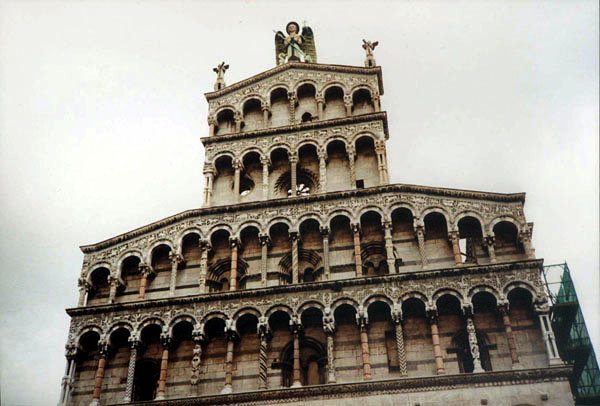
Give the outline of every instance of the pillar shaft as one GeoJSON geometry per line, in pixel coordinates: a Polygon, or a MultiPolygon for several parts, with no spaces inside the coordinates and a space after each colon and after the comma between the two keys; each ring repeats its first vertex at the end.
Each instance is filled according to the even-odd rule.
{"type": "Polygon", "coordinates": [[[290,197],[293,197],[297,195],[297,164],[298,160],[296,156],[291,156],[289,160],[290,164],[291,172],[291,192],[290,197]]]}
{"type": "Polygon", "coordinates": [[[467,330],[470,350],[473,361],[474,368],[473,372],[484,372],[481,362],[480,350],[477,338],[476,330],[473,318],[469,315],[467,318],[467,330]]]}
{"type": "Polygon", "coordinates": [[[353,231],[353,236],[354,248],[355,258],[356,276],[358,277],[362,276],[362,263],[361,258],[360,227],[357,223],[352,225],[353,231]]]}
{"type": "Polygon", "coordinates": [[[323,96],[322,95],[318,95],[316,98],[318,110],[318,118],[319,120],[323,120],[324,118],[324,107],[325,101],[323,96]]]}
{"type": "Polygon", "coordinates": [[[180,255],[176,253],[174,248],[174,250],[170,252],[171,266],[170,284],[169,289],[169,296],[174,296],[175,294],[177,277],[178,269],[179,264],[181,263],[183,259],[180,255]]]}
{"type": "Polygon", "coordinates": [[[191,372],[190,383],[193,385],[197,385],[199,381],[200,375],[200,371],[202,351],[202,343],[205,339],[205,338],[199,329],[195,328],[192,332],[192,338],[194,342],[194,346],[193,351],[191,363],[192,368],[191,372]]]}
{"type": "Polygon", "coordinates": [[[511,359],[513,366],[519,363],[518,353],[517,351],[515,338],[512,329],[508,308],[507,306],[502,306],[499,308],[502,315],[503,323],[504,328],[509,348],[511,355],[511,359]]]}
{"type": "Polygon", "coordinates": [[[348,147],[348,154],[349,166],[351,178],[351,183],[350,188],[355,190],[356,186],[356,176],[355,157],[355,153],[354,148],[350,147],[349,149],[348,147]]]}
{"type": "Polygon", "coordinates": [[[232,383],[233,361],[233,357],[234,343],[232,334],[227,334],[227,346],[225,364],[225,384],[222,393],[232,393],[232,383]]]}
{"type": "Polygon", "coordinates": [[[68,380],[66,390],[66,392],[64,396],[64,404],[67,405],[69,401],[70,396],[73,386],[75,372],[76,366],[76,362],[74,358],[70,360],[71,362],[68,376],[68,380]]]}
{"type": "Polygon", "coordinates": [[[432,339],[433,350],[436,366],[436,372],[438,375],[445,374],[443,359],[441,351],[439,336],[438,326],[437,321],[437,317],[433,316],[429,316],[429,322],[431,331],[432,339]]]}
{"type": "Polygon", "coordinates": [[[297,100],[297,98],[295,92],[288,92],[289,110],[289,121],[290,125],[296,124],[295,123],[295,108],[297,100]]]}
{"type": "Polygon", "coordinates": [[[237,241],[231,240],[231,257],[230,280],[230,291],[234,291],[237,290],[237,281],[238,273],[237,275],[238,257],[238,245],[237,241]]]}
{"type": "Polygon", "coordinates": [[[300,364],[300,346],[299,331],[294,332],[293,345],[293,368],[292,383],[292,387],[297,387],[302,386],[300,375],[301,371],[300,364]]]}
{"type": "Polygon", "coordinates": [[[213,173],[209,172],[205,174],[205,180],[204,195],[204,199],[203,203],[205,207],[209,206],[210,204],[210,199],[212,191],[213,175],[214,177],[213,173]]]}
{"type": "Polygon", "coordinates": [[[363,372],[363,376],[364,380],[371,380],[371,372],[370,355],[368,337],[367,326],[361,322],[360,329],[360,335],[362,358],[363,372]]]}
{"type": "Polygon", "coordinates": [[[268,200],[269,196],[269,160],[267,159],[261,159],[262,167],[262,196],[263,200],[268,200]]]}
{"type": "Polygon", "coordinates": [[[497,262],[497,260],[495,252],[495,237],[493,236],[489,236],[485,238],[487,239],[486,240],[488,251],[490,262],[493,263],[497,262]]]}
{"type": "Polygon", "coordinates": [[[352,116],[352,96],[350,95],[344,95],[344,103],[346,112],[346,116],[348,117],[352,116]]]}
{"type": "Polygon", "coordinates": [[[94,387],[92,399],[92,404],[97,404],[100,397],[103,379],[105,370],[106,358],[106,350],[101,350],[100,357],[99,359],[95,377],[94,387]]]}
{"type": "Polygon", "coordinates": [[[454,232],[449,233],[449,239],[451,243],[452,247],[455,264],[457,266],[461,265],[462,264],[462,260],[459,243],[459,236],[458,232],[454,231],[454,232]]]}
{"type": "Polygon", "coordinates": [[[397,354],[398,358],[399,370],[402,376],[408,376],[407,367],[407,359],[404,341],[402,321],[400,317],[399,317],[394,320],[395,322],[395,328],[396,342],[397,354]]]}
{"type": "Polygon", "coordinates": [[[166,382],[168,366],[169,351],[168,342],[163,347],[162,356],[161,360],[160,373],[158,384],[157,394],[156,398],[157,400],[164,399],[166,394],[166,382]]]}
{"type": "Polygon", "coordinates": [[[320,189],[321,193],[326,193],[327,191],[327,185],[326,164],[326,156],[324,152],[320,152],[322,153],[319,153],[319,175],[320,189]]]}
{"type": "Polygon", "coordinates": [[[374,95],[373,94],[372,99],[374,106],[375,111],[378,112],[380,111],[380,99],[379,95],[374,95]]]}
{"type": "Polygon", "coordinates": [[[330,275],[329,252],[329,231],[327,227],[321,227],[320,229],[322,237],[323,251],[323,259],[324,277],[325,281],[330,279],[330,275]]]}
{"type": "Polygon", "coordinates": [[[199,276],[199,289],[200,293],[206,293],[206,279],[208,264],[208,255],[210,247],[209,243],[205,239],[200,241],[201,254],[199,276]]]}
{"type": "Polygon", "coordinates": [[[267,234],[263,234],[259,236],[260,240],[261,248],[261,286],[267,286],[268,270],[268,254],[269,238],[267,234]]]}
{"type": "Polygon", "coordinates": [[[236,160],[233,164],[234,172],[234,190],[233,188],[234,198],[236,203],[239,203],[240,199],[240,182],[241,168],[241,164],[240,162],[236,160]]]}
{"type": "Polygon", "coordinates": [[[425,267],[428,265],[428,262],[425,249],[424,232],[424,228],[421,226],[417,226],[415,231],[416,233],[418,243],[419,251],[420,257],[421,255],[422,266],[425,267]]]}
{"type": "Polygon", "coordinates": [[[290,237],[292,244],[292,251],[291,255],[292,259],[292,283],[295,284],[299,283],[299,261],[298,234],[295,232],[290,233],[290,237]]]}
{"type": "Polygon", "coordinates": [[[137,355],[138,342],[133,340],[130,344],[130,357],[128,367],[125,395],[124,396],[124,402],[130,402],[132,399],[133,388],[135,372],[135,367],[137,355]]]}
{"type": "Polygon", "coordinates": [[[539,319],[543,337],[545,342],[550,365],[562,364],[556,345],[554,335],[552,331],[550,322],[549,317],[547,312],[538,312],[539,319]]]}
{"type": "Polygon", "coordinates": [[[384,232],[386,255],[386,259],[388,267],[388,273],[396,273],[398,272],[395,266],[395,260],[393,243],[392,234],[392,221],[387,221],[383,223],[384,228],[384,232]]]}
{"type": "Polygon", "coordinates": [[[267,369],[267,356],[268,336],[265,330],[261,331],[259,329],[259,369],[258,373],[259,381],[259,389],[267,389],[267,376],[268,378],[267,369]]]}
{"type": "Polygon", "coordinates": [[[268,108],[263,108],[263,128],[268,128],[269,120],[269,112],[268,108]]]}

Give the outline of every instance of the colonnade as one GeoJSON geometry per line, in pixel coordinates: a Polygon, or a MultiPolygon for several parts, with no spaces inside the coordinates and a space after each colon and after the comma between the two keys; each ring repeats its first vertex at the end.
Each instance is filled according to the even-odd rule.
{"type": "MultiPolygon", "coordinates": [[[[272,333],[267,317],[261,316],[256,319],[259,341],[257,375],[257,389],[266,389],[268,366],[267,352],[272,333]]],[[[369,317],[366,309],[361,304],[356,311],[356,324],[360,335],[361,375],[364,381],[372,380],[369,339],[369,317]]],[[[233,382],[234,343],[240,339],[235,322],[226,318],[223,334],[226,344],[223,387],[221,393],[230,393],[234,391],[233,382]]],[[[335,348],[336,322],[331,309],[327,308],[322,313],[322,327],[326,336],[327,366],[326,383],[336,383],[335,348]]],[[[299,314],[292,314],[289,318],[289,328],[292,336],[293,358],[291,387],[302,387],[300,361],[300,345],[304,328],[299,314]]],[[[395,329],[398,369],[401,377],[408,376],[407,360],[403,327],[403,310],[401,304],[394,304],[390,309],[390,315],[395,329]]],[[[435,362],[435,374],[440,375],[446,374],[440,341],[438,314],[436,306],[426,305],[425,314],[430,329],[432,354],[435,362]]],[[[550,325],[549,310],[547,306],[534,305],[534,309],[537,314],[550,365],[562,363],[560,359],[550,325]]],[[[468,335],[469,348],[473,361],[473,373],[485,372],[482,365],[476,325],[471,305],[461,306],[468,335]]],[[[162,347],[159,378],[157,387],[156,400],[164,399],[167,395],[167,376],[169,368],[169,353],[174,337],[163,326],[160,340],[162,347]]],[[[190,382],[194,385],[199,383],[202,350],[210,340],[204,333],[203,325],[195,325],[191,336],[194,343],[190,372],[190,382]]],[[[510,352],[512,367],[517,369],[519,362],[519,356],[509,314],[509,302],[505,300],[497,303],[496,309],[501,314],[504,328],[504,333],[510,352]]],[[[106,337],[102,335],[98,342],[99,357],[96,369],[91,406],[97,405],[100,399],[109,346],[106,337]]],[[[131,332],[128,341],[130,348],[126,388],[122,398],[124,402],[132,401],[137,351],[141,343],[140,333],[131,332]]],[[[64,405],[68,403],[76,367],[75,353],[72,348],[67,354],[67,363],[58,405],[64,405]]]]}

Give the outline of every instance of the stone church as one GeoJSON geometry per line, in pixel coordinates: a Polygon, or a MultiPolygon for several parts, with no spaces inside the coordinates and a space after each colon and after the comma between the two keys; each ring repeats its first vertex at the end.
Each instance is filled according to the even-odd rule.
{"type": "Polygon", "coordinates": [[[568,379],[572,369],[561,362],[550,325],[548,300],[541,278],[542,259],[537,259],[530,240],[533,226],[524,216],[525,193],[506,194],[389,183],[386,142],[390,135],[382,100],[384,93],[381,66],[377,66],[374,53],[377,42],[364,41],[365,66],[319,64],[312,28],[291,22],[275,36],[275,67],[229,86],[225,84],[226,63],[214,68],[217,78],[214,90],[205,94],[208,104],[208,135],[201,139],[205,149],[204,174],[206,178],[202,207],[185,211],[95,244],[84,245],[77,306],[66,310],[71,319],[66,348],[66,365],[59,405],[79,406],[129,404],[165,405],[341,405],[454,406],[475,405],[520,406],[573,405],[568,379]]]}

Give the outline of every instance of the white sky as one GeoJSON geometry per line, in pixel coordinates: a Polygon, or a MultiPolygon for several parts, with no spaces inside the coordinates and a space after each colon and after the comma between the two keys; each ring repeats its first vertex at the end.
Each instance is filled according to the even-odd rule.
{"type": "Polygon", "coordinates": [[[599,346],[598,255],[598,6],[596,1],[339,2],[227,1],[4,1],[0,1],[0,167],[1,219],[0,254],[2,261],[0,343],[2,405],[47,405],[56,403],[65,362],[63,352],[69,323],[64,308],[76,305],[76,282],[83,258],[77,246],[99,241],[201,204],[203,151],[198,137],[207,135],[205,92],[212,90],[215,76],[211,69],[223,60],[231,65],[225,79],[230,84],[274,66],[273,29],[283,29],[288,20],[308,21],[315,33],[319,63],[363,65],[362,38],[381,41],[374,55],[383,69],[385,89],[381,107],[389,113],[390,135],[388,146],[392,182],[503,192],[527,192],[526,215],[534,224],[534,247],[547,264],[568,260],[597,350],[599,346]]]}

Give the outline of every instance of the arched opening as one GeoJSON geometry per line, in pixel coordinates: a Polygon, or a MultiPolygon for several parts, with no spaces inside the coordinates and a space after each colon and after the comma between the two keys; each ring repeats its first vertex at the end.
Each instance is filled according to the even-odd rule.
{"type": "Polygon", "coordinates": [[[465,347],[463,342],[453,342],[453,338],[457,333],[457,331],[465,331],[465,323],[460,302],[456,297],[450,294],[446,294],[438,298],[436,302],[438,314],[438,325],[441,351],[443,355],[448,354],[448,357],[444,359],[444,366],[447,373],[455,374],[463,371],[464,363],[470,363],[472,372],[472,366],[473,362],[470,356],[470,350],[467,339],[467,346],[465,347]],[[457,362],[452,362],[454,358],[457,362]]]}
{"type": "Polygon", "coordinates": [[[333,86],[328,88],[325,92],[325,101],[324,116],[325,120],[346,117],[346,112],[344,102],[344,92],[342,88],[337,86],[333,86]]]}
{"type": "Polygon", "coordinates": [[[379,184],[379,175],[378,160],[375,149],[375,144],[373,138],[369,136],[363,136],[357,140],[355,144],[356,150],[356,157],[355,168],[356,172],[357,186],[361,185],[366,188],[380,185],[379,184]]]}
{"type": "Polygon", "coordinates": [[[193,325],[193,320],[184,319],[177,322],[172,329],[172,343],[170,351],[168,367],[169,372],[167,375],[167,388],[172,388],[181,381],[181,377],[177,376],[179,371],[183,370],[187,372],[190,367],[190,363],[189,358],[193,351],[195,344],[192,337],[193,325]]]}
{"type": "MultiPolygon", "coordinates": [[[[318,385],[326,383],[326,373],[327,359],[326,348],[322,343],[315,339],[305,335],[300,340],[300,378],[302,386],[314,385],[318,385]]],[[[290,340],[281,353],[280,358],[282,362],[282,386],[287,387],[291,386],[293,369],[288,366],[293,366],[293,340],[290,340]]]]}
{"type": "Polygon", "coordinates": [[[533,297],[530,291],[524,288],[517,287],[513,289],[508,293],[507,298],[509,302],[509,316],[511,324],[513,327],[513,334],[519,358],[519,363],[522,368],[530,368],[547,365],[547,358],[544,341],[542,337],[542,332],[539,323],[539,319],[534,311],[533,304],[533,297]],[[523,349],[529,349],[524,352],[523,349]]]}
{"type": "Polygon", "coordinates": [[[235,200],[232,191],[233,191],[234,175],[233,162],[231,157],[226,155],[220,157],[216,160],[214,165],[216,170],[213,186],[213,193],[212,202],[216,205],[223,205],[230,204],[235,200]]]}
{"type": "Polygon", "coordinates": [[[330,270],[334,279],[340,279],[354,277],[355,273],[353,235],[350,223],[350,219],[344,215],[338,215],[331,219],[330,224],[330,238],[329,240],[330,252],[335,252],[335,255],[330,255],[330,270]]]}
{"type": "Polygon", "coordinates": [[[224,335],[225,325],[225,321],[219,317],[214,317],[205,322],[204,331],[207,339],[202,356],[202,365],[205,365],[205,369],[202,372],[202,382],[198,389],[200,393],[207,393],[216,392],[215,389],[214,381],[223,382],[225,374],[224,365],[226,356],[227,346],[226,340],[224,335]]]}
{"type": "Polygon", "coordinates": [[[471,216],[467,216],[460,219],[458,223],[458,227],[459,233],[461,254],[463,263],[477,263],[477,258],[481,257],[484,253],[483,248],[483,237],[481,225],[477,218],[471,216]]]}
{"type": "MultiPolygon", "coordinates": [[[[387,365],[386,373],[399,370],[398,356],[394,323],[391,316],[391,310],[389,305],[382,301],[378,300],[368,305],[369,327],[369,348],[371,355],[371,360],[372,367],[378,365],[387,365]]],[[[378,371],[374,371],[376,375],[378,371]]]]}
{"type": "Polygon", "coordinates": [[[289,197],[291,185],[291,170],[288,150],[281,148],[277,148],[271,152],[271,161],[272,169],[269,176],[270,180],[269,184],[273,185],[272,194],[272,198],[284,198],[289,197]]]}
{"type": "Polygon", "coordinates": [[[96,371],[98,364],[99,357],[98,346],[98,342],[100,338],[99,333],[95,331],[88,331],[79,338],[79,347],[76,354],[75,361],[75,371],[73,385],[70,398],[73,404],[88,404],[90,401],[91,392],[87,391],[90,381],[91,376],[93,380],[94,375],[90,375],[90,371],[96,371]]]}
{"type": "Polygon", "coordinates": [[[171,249],[167,244],[161,244],[152,249],[151,255],[151,265],[154,272],[154,278],[151,283],[148,282],[145,298],[150,299],[156,297],[157,295],[156,289],[163,287],[168,287],[170,282],[171,262],[169,256],[171,249]]]}
{"type": "Polygon", "coordinates": [[[296,113],[297,117],[301,117],[303,122],[310,122],[314,118],[318,116],[318,112],[316,100],[315,96],[316,92],[315,88],[311,83],[306,83],[299,87],[297,90],[298,106],[297,104],[296,113]]]}
{"type": "Polygon", "coordinates": [[[261,246],[259,238],[259,230],[254,226],[247,226],[240,232],[241,252],[238,254],[248,266],[248,269],[246,273],[245,278],[241,283],[242,286],[250,284],[253,284],[253,286],[258,287],[259,278],[255,278],[260,275],[261,269],[261,246]]]}
{"type": "Polygon", "coordinates": [[[206,283],[207,283],[210,292],[217,292],[228,291],[230,284],[229,280],[231,268],[231,249],[229,241],[230,233],[226,230],[222,229],[214,232],[211,236],[212,255],[209,256],[209,264],[206,283]]]}
{"type": "Polygon", "coordinates": [[[348,155],[346,150],[346,146],[342,140],[334,140],[327,145],[327,166],[326,170],[327,178],[327,190],[328,192],[351,189],[351,175],[348,155]]]}
{"type": "Polygon", "coordinates": [[[277,88],[271,92],[270,100],[271,102],[271,127],[275,127],[284,126],[290,125],[289,114],[289,104],[288,93],[285,88],[277,88]]]}
{"type": "Polygon", "coordinates": [[[260,200],[262,196],[262,192],[261,188],[255,186],[262,184],[262,165],[260,161],[260,155],[256,152],[253,151],[243,156],[243,166],[244,170],[240,178],[240,188],[239,192],[241,196],[241,201],[243,202],[260,200]]]}
{"type": "Polygon", "coordinates": [[[199,265],[201,257],[200,240],[200,235],[197,233],[188,233],[182,240],[182,255],[185,261],[187,267],[195,266],[199,265]]]}
{"type": "Polygon", "coordinates": [[[303,196],[311,194],[318,193],[319,189],[319,160],[316,147],[311,144],[304,144],[299,150],[299,160],[297,170],[297,194],[303,196]]]}
{"type": "Polygon", "coordinates": [[[215,135],[224,135],[229,134],[235,132],[235,123],[234,114],[233,110],[229,109],[224,109],[217,114],[217,122],[215,130],[215,135]]]}
{"type": "Polygon", "coordinates": [[[404,338],[405,348],[407,356],[407,364],[412,364],[416,366],[416,370],[409,370],[410,376],[429,376],[434,375],[436,370],[432,347],[431,337],[429,333],[430,329],[426,318],[425,305],[422,301],[416,298],[409,298],[402,302],[404,338]]]}
{"type": "Polygon", "coordinates": [[[428,260],[431,264],[438,263],[454,263],[454,258],[450,242],[448,238],[448,231],[446,219],[443,214],[436,212],[431,212],[425,216],[424,220],[425,226],[425,248],[428,260]]]}
{"type": "Polygon", "coordinates": [[[257,99],[253,98],[246,101],[243,106],[243,116],[242,131],[250,131],[259,129],[264,128],[263,123],[263,116],[261,106],[261,101],[257,99]]]}
{"type": "Polygon", "coordinates": [[[129,300],[134,300],[136,295],[139,291],[141,276],[139,269],[140,258],[136,256],[129,256],[122,261],[121,266],[121,277],[125,283],[125,289],[118,289],[116,293],[116,302],[121,302],[129,300]]]}
{"type": "Polygon", "coordinates": [[[397,208],[391,213],[392,229],[392,238],[394,247],[395,259],[395,265],[397,268],[401,266],[412,267],[418,266],[421,262],[418,245],[414,230],[414,220],[412,212],[406,208],[397,208]]]}
{"type": "Polygon", "coordinates": [[[360,331],[357,325],[357,315],[356,308],[350,304],[345,303],[336,307],[333,314],[336,327],[335,337],[340,338],[336,343],[334,351],[336,365],[345,365],[347,368],[336,368],[336,381],[339,383],[356,381],[356,377],[362,375],[362,359],[360,335],[360,331]]]}
{"type": "MultiPolygon", "coordinates": [[[[503,332],[503,325],[497,310],[497,302],[494,295],[486,291],[482,291],[475,294],[472,299],[473,309],[473,320],[476,327],[478,343],[482,368],[486,371],[492,371],[492,361],[498,361],[497,352],[491,353],[490,351],[496,347],[490,344],[502,340],[503,332]]],[[[507,368],[510,368],[510,364],[506,364],[507,368]]]]}
{"type": "Polygon", "coordinates": [[[141,341],[143,345],[140,348],[140,359],[136,364],[134,379],[133,398],[136,401],[155,400],[160,372],[160,365],[162,354],[162,348],[159,335],[163,332],[161,326],[154,324],[150,324],[142,329],[141,336],[141,341]]]}
{"type": "Polygon", "coordinates": [[[501,221],[493,227],[495,238],[494,248],[497,256],[509,256],[522,254],[523,252],[518,241],[518,231],[516,226],[511,222],[505,221],[501,221]]]}
{"type": "Polygon", "coordinates": [[[91,276],[92,289],[89,292],[87,298],[87,305],[94,305],[103,304],[107,303],[109,297],[110,289],[109,281],[108,280],[110,273],[109,269],[104,267],[95,269],[92,273],[91,276]]]}
{"type": "Polygon", "coordinates": [[[370,91],[366,89],[359,89],[354,92],[352,96],[353,104],[353,115],[358,115],[371,113],[375,111],[375,108],[372,100],[370,91]]]}
{"type": "Polygon", "coordinates": [[[363,267],[363,275],[368,276],[375,276],[389,273],[387,262],[387,258],[385,246],[385,240],[381,216],[377,211],[367,211],[360,217],[361,233],[362,231],[361,242],[361,256],[363,267]]]}
{"type": "MultiPolygon", "coordinates": [[[[254,314],[246,313],[239,317],[236,323],[236,329],[240,340],[234,340],[233,362],[239,366],[233,370],[233,377],[234,383],[237,374],[244,375],[247,371],[253,373],[259,369],[259,351],[256,350],[260,345],[257,327],[258,323],[258,318],[254,314]]],[[[267,362],[268,365],[268,357],[267,362]]]]}
{"type": "Polygon", "coordinates": [[[299,264],[300,278],[302,282],[312,282],[321,280],[323,270],[322,265],[322,241],[320,233],[320,224],[314,219],[307,219],[301,223],[299,228],[300,236],[300,243],[299,264]]]}
{"type": "Polygon", "coordinates": [[[269,269],[278,269],[279,284],[287,284],[291,283],[292,270],[291,267],[291,259],[289,259],[291,255],[291,244],[288,225],[284,223],[276,223],[270,227],[269,232],[271,240],[271,246],[269,254],[269,269]],[[288,260],[286,261],[286,256],[288,260]]]}

